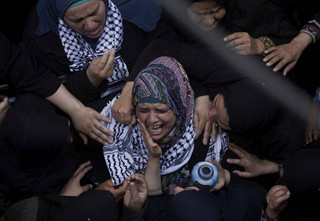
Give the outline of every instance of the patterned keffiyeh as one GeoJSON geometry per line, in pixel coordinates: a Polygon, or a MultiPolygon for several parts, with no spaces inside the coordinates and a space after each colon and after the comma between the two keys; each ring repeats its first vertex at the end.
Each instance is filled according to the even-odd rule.
{"type": "MultiPolygon", "coordinates": [[[[168,57],[160,57],[152,62],[138,74],[134,84],[133,107],[143,100],[151,98],[160,101],[168,106],[176,115],[176,121],[174,133],[168,148],[162,150],[162,155],[160,159],[160,165],[161,175],[169,174],[176,171],[182,167],[189,161],[194,149],[194,139],[196,130],[193,124],[194,96],[188,78],[181,65],[175,59],[168,57]]],[[[109,129],[114,131],[115,135],[113,137],[114,143],[103,146],[104,156],[113,184],[117,186],[123,183],[125,178],[135,173],[144,173],[148,159],[148,150],[145,144],[138,124],[131,129],[126,125],[121,124],[112,118],[111,107],[118,98],[116,96],[103,110],[101,114],[111,119],[112,122],[106,125],[109,129]]],[[[219,160],[226,150],[228,143],[228,138],[224,135],[218,138],[216,143],[210,143],[207,159],[215,159],[219,160]]]]}
{"type": "Polygon", "coordinates": [[[102,56],[105,51],[110,49],[115,48],[116,52],[116,56],[114,60],[114,71],[112,77],[107,78],[109,85],[109,89],[115,85],[119,85],[119,82],[123,82],[125,78],[129,75],[127,67],[120,55],[118,55],[120,50],[123,39],[123,31],[121,14],[115,5],[109,0],[106,19],[106,23],[104,27],[104,31],[98,40],[98,44],[94,50],[90,45],[80,34],[76,32],[63,21],[63,19],[59,18],[58,32],[67,57],[72,64],[69,66],[71,72],[83,70],[88,67],[92,59],[102,56]]]}

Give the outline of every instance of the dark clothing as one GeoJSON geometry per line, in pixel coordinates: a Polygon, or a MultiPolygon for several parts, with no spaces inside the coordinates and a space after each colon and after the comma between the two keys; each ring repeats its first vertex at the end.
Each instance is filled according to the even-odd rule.
{"type": "MultiPolygon", "coordinates": [[[[176,221],[181,220],[241,220],[251,220],[256,221],[260,215],[261,210],[265,197],[266,192],[264,188],[251,181],[246,180],[231,172],[237,168],[233,165],[229,165],[228,170],[231,176],[230,183],[221,189],[215,192],[211,192],[203,189],[199,191],[189,190],[184,191],[174,196],[166,193],[161,195],[148,197],[146,211],[143,217],[145,221],[157,220],[161,221],[168,220],[172,220],[176,221]]],[[[203,135],[201,135],[195,142],[195,147],[191,157],[187,164],[191,175],[191,170],[195,164],[205,159],[209,147],[202,144],[203,135]]]]}
{"type": "MultiPolygon", "coordinates": [[[[70,72],[69,68],[70,62],[67,57],[59,37],[54,32],[50,31],[40,37],[35,33],[38,27],[39,22],[39,18],[35,9],[35,7],[31,12],[24,31],[23,39],[28,48],[41,60],[41,62],[54,69],[60,77],[64,76],[65,81],[65,85],[72,94],[85,104],[97,99],[98,99],[101,92],[106,91],[106,85],[102,88],[95,88],[91,83],[88,78],[85,70],[74,72],[70,72]]],[[[124,38],[121,49],[120,54],[128,67],[129,73],[136,59],[140,53],[152,39],[165,36],[167,38],[175,37],[173,30],[168,27],[165,15],[162,15],[156,28],[151,32],[145,32],[129,22],[124,20],[123,25],[124,38]]]]}
{"type": "Polygon", "coordinates": [[[253,38],[257,38],[262,36],[266,36],[270,38],[277,45],[287,43],[291,41],[291,39],[297,35],[298,31],[290,22],[290,21],[286,14],[283,13],[280,8],[275,1],[269,0],[259,0],[255,1],[247,0],[224,0],[224,4],[227,10],[227,14],[223,21],[223,24],[231,33],[236,32],[248,32],[253,38]]]}
{"type": "Polygon", "coordinates": [[[305,146],[305,148],[294,153],[292,157],[287,158],[283,163],[284,169],[284,174],[282,179],[279,180],[280,184],[287,186],[290,192],[290,196],[287,207],[280,215],[280,219],[285,221],[296,220],[315,221],[320,219],[320,210],[319,206],[320,192],[320,175],[319,171],[320,157],[320,140],[317,140],[305,146]]]}
{"type": "MultiPolygon", "coordinates": [[[[86,221],[90,220],[101,221],[118,221],[120,215],[117,203],[113,195],[108,191],[89,190],[77,197],[54,195],[44,195],[23,200],[14,204],[5,211],[5,219],[8,221],[47,221],[80,220],[86,221]]],[[[136,221],[141,220],[143,209],[139,211],[132,211],[125,207],[123,207],[121,218],[121,221],[136,221]]]]}
{"type": "Polygon", "coordinates": [[[55,77],[55,73],[41,65],[38,61],[35,56],[30,53],[24,44],[20,43],[16,44],[7,39],[7,37],[0,32],[0,46],[1,50],[0,57],[0,83],[6,83],[10,86],[14,88],[17,95],[20,95],[24,93],[32,92],[38,95],[43,97],[47,97],[55,93],[62,83],[55,77]]]}
{"type": "Polygon", "coordinates": [[[71,143],[71,133],[67,119],[56,114],[55,109],[51,104],[44,99],[31,94],[20,97],[8,112],[6,117],[0,127],[1,132],[0,159],[0,178],[3,183],[9,186],[14,193],[12,201],[23,198],[32,196],[43,193],[59,192],[64,184],[73,173],[73,171],[79,166],[79,161],[76,156],[75,150],[71,143]]]}
{"type": "Polygon", "coordinates": [[[52,68],[57,74],[57,76],[63,78],[63,81],[66,81],[65,85],[70,92],[78,99],[85,104],[99,98],[101,91],[93,86],[88,78],[85,70],[77,72],[71,73],[69,69],[69,65],[71,64],[67,58],[64,49],[60,40],[58,36],[54,32],[50,31],[43,36],[40,37],[36,35],[36,31],[39,23],[39,19],[35,8],[33,8],[31,12],[25,27],[24,31],[23,40],[27,47],[42,63],[48,67],[52,68]]]}
{"type": "Polygon", "coordinates": [[[188,190],[181,192],[174,196],[168,197],[164,195],[148,197],[148,205],[144,217],[145,220],[159,220],[163,221],[167,220],[182,221],[192,221],[196,220],[207,221],[224,220],[228,221],[235,220],[250,220],[254,221],[259,220],[262,204],[265,198],[265,191],[262,187],[256,186],[249,186],[244,184],[237,183],[235,184],[230,184],[227,186],[216,192],[211,192],[204,190],[197,191],[193,190],[188,190]]]}

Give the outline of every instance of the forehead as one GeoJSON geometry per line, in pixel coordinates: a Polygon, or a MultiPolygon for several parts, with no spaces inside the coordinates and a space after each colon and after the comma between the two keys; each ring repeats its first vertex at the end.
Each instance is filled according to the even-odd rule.
{"type": "Polygon", "coordinates": [[[142,108],[158,109],[169,109],[169,108],[166,104],[160,103],[138,103],[137,107],[142,108]]]}
{"type": "Polygon", "coordinates": [[[85,17],[92,13],[98,6],[100,4],[100,0],[90,0],[88,1],[73,7],[69,8],[65,13],[65,17],[72,18],[85,17]]]}
{"type": "Polygon", "coordinates": [[[196,2],[191,5],[191,9],[195,11],[200,11],[213,10],[219,7],[221,7],[221,5],[214,1],[202,1],[200,2],[196,2]]]}

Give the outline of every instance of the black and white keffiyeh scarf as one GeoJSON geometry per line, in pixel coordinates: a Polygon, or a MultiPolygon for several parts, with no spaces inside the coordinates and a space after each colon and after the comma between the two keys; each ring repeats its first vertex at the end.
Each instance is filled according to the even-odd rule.
{"type": "MultiPolygon", "coordinates": [[[[171,139],[171,144],[168,148],[164,149],[160,158],[160,165],[161,175],[165,175],[177,171],[189,161],[194,149],[194,139],[196,131],[193,122],[193,112],[194,108],[193,93],[186,74],[179,63],[172,58],[164,57],[160,57],[152,62],[144,69],[140,73],[135,81],[133,100],[133,104],[138,103],[145,98],[151,98],[156,99],[164,103],[175,112],[177,117],[174,135],[174,139],[171,139]]],[[[131,128],[118,122],[112,117],[111,109],[119,96],[117,96],[107,104],[107,106],[102,110],[101,114],[111,119],[111,123],[104,124],[115,133],[113,137],[114,143],[103,146],[104,156],[113,184],[117,186],[123,183],[127,177],[136,173],[142,173],[144,174],[148,159],[148,149],[145,144],[140,128],[138,124],[131,128]]],[[[217,142],[214,143],[210,142],[207,159],[216,160],[220,160],[227,148],[228,140],[227,136],[225,135],[217,138],[217,142]]]]}
{"type": "Polygon", "coordinates": [[[114,71],[112,77],[106,78],[109,84],[109,88],[111,88],[115,85],[119,85],[119,82],[123,83],[125,79],[129,74],[127,67],[125,63],[119,54],[119,53],[123,39],[123,30],[121,14],[115,5],[109,0],[106,18],[106,23],[104,27],[104,31],[98,40],[98,44],[94,50],[90,45],[80,34],[76,32],[70,27],[60,18],[58,27],[59,35],[67,57],[72,64],[69,67],[71,72],[79,71],[87,68],[93,59],[102,56],[105,50],[109,50],[114,48],[116,51],[116,55],[114,61],[114,71]]]}

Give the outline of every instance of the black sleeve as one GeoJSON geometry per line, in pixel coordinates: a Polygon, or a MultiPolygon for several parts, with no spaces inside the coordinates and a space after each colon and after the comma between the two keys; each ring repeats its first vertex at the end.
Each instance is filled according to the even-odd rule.
{"type": "Polygon", "coordinates": [[[43,97],[47,97],[55,93],[62,83],[57,79],[54,73],[50,70],[41,65],[37,59],[30,53],[23,43],[17,45],[6,38],[7,37],[0,32],[0,46],[1,50],[0,59],[0,75],[1,81],[6,82],[14,88],[17,95],[24,93],[32,92],[38,95],[43,97]]]}
{"type": "Polygon", "coordinates": [[[39,36],[35,34],[38,26],[39,20],[35,7],[31,12],[24,28],[23,37],[24,42],[28,48],[40,61],[42,63],[48,67],[52,68],[56,74],[57,77],[61,77],[66,81],[65,85],[70,92],[83,103],[87,103],[96,99],[100,96],[100,90],[95,87],[91,83],[86,75],[86,70],[78,72],[71,72],[69,68],[70,63],[64,51],[64,49],[59,38],[56,34],[51,31],[42,36],[39,36]]]}
{"type": "Polygon", "coordinates": [[[293,26],[291,24],[287,16],[274,1],[270,0],[258,0],[254,1],[246,0],[241,1],[236,1],[228,10],[228,14],[226,15],[225,22],[229,30],[233,32],[248,32],[252,37],[257,38],[262,36],[266,36],[272,39],[276,45],[287,43],[298,34],[298,30],[293,26]]]}
{"type": "Polygon", "coordinates": [[[291,157],[285,160],[283,164],[284,166],[284,181],[291,193],[317,192],[319,191],[320,185],[320,175],[319,171],[320,165],[320,148],[319,141],[317,141],[317,149],[307,149],[301,150],[297,152],[291,157]]]}

